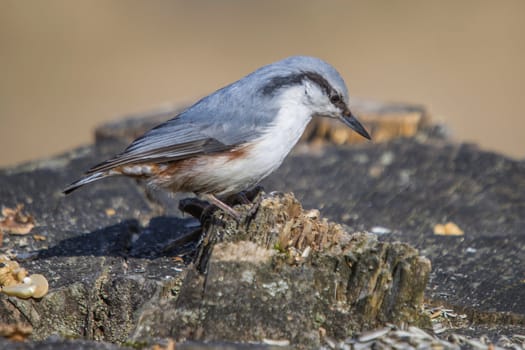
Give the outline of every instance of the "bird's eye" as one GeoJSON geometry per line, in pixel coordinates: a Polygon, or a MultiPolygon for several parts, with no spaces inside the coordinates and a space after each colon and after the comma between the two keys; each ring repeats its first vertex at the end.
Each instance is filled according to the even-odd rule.
{"type": "Polygon", "coordinates": [[[341,97],[338,95],[334,95],[330,97],[330,101],[334,104],[341,102],[341,97]]]}

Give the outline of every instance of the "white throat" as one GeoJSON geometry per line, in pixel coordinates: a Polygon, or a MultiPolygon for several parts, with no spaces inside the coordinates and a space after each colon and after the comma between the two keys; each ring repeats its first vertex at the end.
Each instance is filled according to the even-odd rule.
{"type": "Polygon", "coordinates": [[[275,118],[274,122],[267,128],[260,140],[264,143],[269,140],[271,151],[278,159],[277,166],[279,166],[286,156],[292,149],[299,140],[312,117],[312,113],[310,109],[303,101],[304,97],[304,89],[301,85],[296,87],[290,88],[281,94],[278,103],[280,107],[279,111],[275,118]]]}
{"type": "Polygon", "coordinates": [[[288,89],[282,93],[278,102],[280,109],[273,122],[266,128],[261,136],[257,140],[252,143],[253,147],[250,151],[250,155],[242,163],[243,175],[253,180],[253,183],[257,183],[278,168],[284,159],[290,152],[302,135],[308,123],[311,119],[311,110],[303,103],[304,93],[304,88],[298,86],[288,89]]]}

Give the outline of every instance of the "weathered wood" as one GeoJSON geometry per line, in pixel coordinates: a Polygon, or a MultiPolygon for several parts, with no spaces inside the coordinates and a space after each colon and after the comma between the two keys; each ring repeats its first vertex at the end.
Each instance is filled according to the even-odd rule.
{"type": "MultiPolygon", "coordinates": [[[[241,215],[240,223],[218,210],[210,218],[203,218],[205,234],[197,259],[188,274],[177,298],[167,310],[163,309],[151,314],[141,329],[155,329],[154,334],[163,337],[171,335],[177,338],[183,335],[195,340],[261,341],[265,339],[285,339],[297,347],[313,348],[321,345],[320,327],[324,330],[326,336],[343,339],[361,330],[380,326],[386,323],[430,326],[429,320],[422,312],[423,295],[430,270],[430,262],[419,255],[417,251],[406,244],[380,242],[371,234],[346,232],[342,226],[322,218],[317,210],[305,211],[292,194],[266,194],[262,192],[255,200],[258,206],[254,216],[252,205],[234,206],[241,215]],[[161,323],[168,327],[153,327],[161,323]]],[[[142,332],[138,338],[148,335],[142,332]]]]}

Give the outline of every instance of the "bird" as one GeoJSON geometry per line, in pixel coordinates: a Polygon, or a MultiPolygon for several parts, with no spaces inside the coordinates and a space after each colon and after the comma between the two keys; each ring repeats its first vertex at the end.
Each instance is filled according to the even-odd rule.
{"type": "Polygon", "coordinates": [[[307,56],[292,56],[267,65],[201,99],[174,117],[154,127],[136,139],[121,153],[87,170],[82,177],[65,188],[62,193],[69,194],[80,187],[104,178],[122,175],[142,179],[151,187],[164,189],[170,192],[190,192],[222,209],[235,218],[239,218],[237,211],[224,202],[225,198],[253,187],[278,168],[300,138],[311,119],[318,116],[338,119],[363,137],[370,140],[371,136],[349,109],[349,94],[343,78],[333,66],[321,59],[307,56]]]}

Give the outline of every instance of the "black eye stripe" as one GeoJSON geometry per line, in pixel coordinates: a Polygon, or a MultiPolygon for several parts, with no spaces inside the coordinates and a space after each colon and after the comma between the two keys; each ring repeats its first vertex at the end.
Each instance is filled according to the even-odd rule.
{"type": "Polygon", "coordinates": [[[337,95],[337,94],[330,84],[329,84],[327,80],[320,75],[314,72],[305,72],[305,77],[311,81],[317,84],[328,96],[333,95],[331,94],[337,95]]]}
{"type": "Polygon", "coordinates": [[[273,95],[279,90],[284,87],[290,86],[297,85],[302,83],[305,78],[317,85],[329,96],[340,96],[332,87],[324,77],[319,74],[315,72],[307,71],[308,72],[303,72],[284,76],[280,76],[272,78],[269,83],[261,88],[261,92],[265,95],[273,95]]]}

